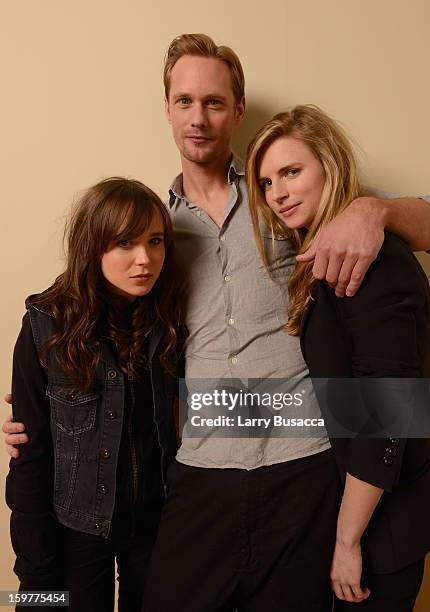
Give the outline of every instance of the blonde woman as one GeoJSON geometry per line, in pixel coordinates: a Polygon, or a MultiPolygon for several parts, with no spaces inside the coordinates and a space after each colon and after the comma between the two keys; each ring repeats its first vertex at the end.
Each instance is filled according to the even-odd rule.
{"type": "MultiPolygon", "coordinates": [[[[358,601],[362,612],[404,612],[412,610],[421,584],[425,556],[430,547],[430,443],[426,438],[331,439],[344,489],[337,524],[337,532],[330,578],[336,597],[335,610],[349,610],[358,601]]],[[[289,315],[286,332],[300,336],[302,349],[311,376],[315,378],[386,377],[430,377],[430,291],[428,282],[419,264],[405,243],[392,234],[386,234],[384,245],[377,259],[372,265],[358,294],[352,298],[339,299],[328,284],[312,277],[312,262],[296,263],[289,282],[289,315]]],[[[262,225],[266,224],[274,235],[287,235],[299,253],[311,248],[323,227],[362,193],[351,144],[338,124],[315,106],[305,105],[277,115],[261,128],[249,146],[247,165],[250,210],[259,251],[270,273],[269,258],[262,233],[262,225]]]]}

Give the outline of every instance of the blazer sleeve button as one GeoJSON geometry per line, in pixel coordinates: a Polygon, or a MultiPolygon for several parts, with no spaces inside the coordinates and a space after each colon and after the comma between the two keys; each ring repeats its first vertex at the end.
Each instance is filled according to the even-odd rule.
{"type": "Polygon", "coordinates": [[[389,456],[384,456],[382,462],[383,460],[384,465],[388,467],[392,465],[393,463],[393,458],[389,456]]]}

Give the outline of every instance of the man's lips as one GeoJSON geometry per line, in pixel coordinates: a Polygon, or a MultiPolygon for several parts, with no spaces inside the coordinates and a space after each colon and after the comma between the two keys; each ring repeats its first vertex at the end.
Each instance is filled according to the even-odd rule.
{"type": "Polygon", "coordinates": [[[193,142],[198,143],[207,142],[211,140],[210,138],[202,136],[196,135],[187,135],[186,138],[193,141],[193,142]]]}
{"type": "Polygon", "coordinates": [[[286,206],[282,208],[279,210],[279,214],[280,214],[285,217],[290,215],[293,214],[293,213],[302,202],[298,202],[297,204],[289,205],[291,206],[286,206]]]}

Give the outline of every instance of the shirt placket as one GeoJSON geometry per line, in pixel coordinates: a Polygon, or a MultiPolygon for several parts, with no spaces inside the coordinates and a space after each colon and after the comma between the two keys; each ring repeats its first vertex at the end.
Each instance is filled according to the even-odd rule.
{"type": "Polygon", "coordinates": [[[238,377],[238,367],[240,359],[239,354],[240,340],[236,325],[238,313],[234,312],[234,304],[238,302],[234,298],[238,280],[236,277],[237,272],[232,272],[232,251],[237,245],[230,245],[229,219],[231,211],[240,204],[238,191],[236,183],[232,181],[231,188],[231,196],[226,208],[225,220],[222,227],[219,232],[219,246],[218,253],[222,276],[222,284],[224,300],[224,320],[226,327],[229,345],[229,351],[227,357],[229,370],[232,378],[238,377]]]}

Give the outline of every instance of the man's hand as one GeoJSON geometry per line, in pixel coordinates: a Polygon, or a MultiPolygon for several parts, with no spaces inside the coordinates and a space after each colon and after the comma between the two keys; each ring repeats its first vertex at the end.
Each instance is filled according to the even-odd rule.
{"type": "Polygon", "coordinates": [[[353,296],[357,291],[371,263],[375,260],[384,241],[385,215],[385,201],[374,197],[358,197],[349,206],[323,229],[315,242],[309,250],[296,257],[298,261],[314,261],[313,270],[314,277],[321,280],[326,280],[333,287],[338,297],[353,296]]]}
{"type": "Polygon", "coordinates": [[[360,602],[368,598],[370,594],[369,588],[362,589],[360,585],[362,570],[362,563],[361,548],[359,543],[349,546],[337,541],[336,544],[330,574],[331,586],[337,598],[346,601],[356,603],[360,602]]]}
{"type": "MultiPolygon", "coordinates": [[[[13,445],[26,443],[29,439],[27,434],[19,432],[24,432],[25,427],[23,423],[12,422],[12,415],[10,415],[3,424],[2,430],[5,434],[5,445],[6,451],[11,457],[16,459],[19,458],[19,450],[13,445]]],[[[6,402],[11,405],[12,403],[12,396],[8,393],[4,398],[6,402]]]]}

